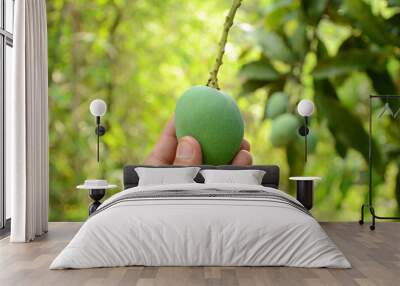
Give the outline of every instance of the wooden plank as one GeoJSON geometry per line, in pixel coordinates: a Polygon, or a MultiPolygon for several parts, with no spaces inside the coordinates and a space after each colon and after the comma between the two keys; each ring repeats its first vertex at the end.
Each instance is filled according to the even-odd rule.
{"type": "Polygon", "coordinates": [[[50,223],[50,230],[48,234],[32,243],[22,244],[10,244],[7,238],[0,241],[0,285],[49,285],[53,286],[67,285],[125,285],[148,286],[178,286],[183,285],[206,286],[224,285],[235,286],[298,285],[360,285],[364,286],[377,285],[398,285],[398,273],[400,273],[400,223],[392,222],[380,222],[374,232],[369,231],[368,225],[360,226],[355,223],[322,223],[323,228],[348,258],[352,264],[353,268],[348,270],[338,269],[316,269],[281,267],[142,267],[144,266],[74,270],[67,270],[49,271],[48,266],[58,253],[63,249],[80,227],[82,223],[50,223]]]}

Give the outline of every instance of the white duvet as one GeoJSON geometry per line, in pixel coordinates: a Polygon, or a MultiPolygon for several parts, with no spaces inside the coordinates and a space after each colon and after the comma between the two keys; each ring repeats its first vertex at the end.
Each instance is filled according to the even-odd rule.
{"type": "Polygon", "coordinates": [[[220,190],[262,190],[282,195],[295,201],[292,197],[278,190],[255,185],[211,184],[192,184],[135,187],[119,193],[105,201],[100,207],[104,209],[87,220],[72,240],[50,265],[50,269],[108,267],[135,265],[158,266],[278,266],[351,268],[350,264],[313,217],[290,205],[256,198],[157,198],[119,202],[108,206],[109,202],[132,192],[175,190],[201,190],[212,188],[220,190]]]}

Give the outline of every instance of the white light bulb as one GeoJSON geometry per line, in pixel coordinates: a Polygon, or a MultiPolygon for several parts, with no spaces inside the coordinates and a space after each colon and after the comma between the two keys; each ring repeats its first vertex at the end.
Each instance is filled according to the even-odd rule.
{"type": "Polygon", "coordinates": [[[103,100],[99,99],[94,99],[90,104],[90,111],[92,115],[97,117],[98,116],[102,116],[106,113],[107,107],[106,103],[103,100]]]}
{"type": "Polygon", "coordinates": [[[314,109],[314,104],[311,100],[307,99],[304,99],[300,101],[297,107],[297,110],[300,115],[304,117],[308,117],[309,116],[313,113],[314,109]]]}

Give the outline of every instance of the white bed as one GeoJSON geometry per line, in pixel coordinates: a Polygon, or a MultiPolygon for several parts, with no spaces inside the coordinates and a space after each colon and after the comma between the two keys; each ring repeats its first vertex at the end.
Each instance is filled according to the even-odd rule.
{"type": "Polygon", "coordinates": [[[118,193],[104,202],[93,216],[88,219],[65,249],[61,252],[51,264],[50,269],[108,267],[135,265],[158,266],[276,266],[350,268],[350,263],[327,235],[315,219],[304,210],[298,207],[299,203],[292,197],[276,189],[262,186],[230,184],[192,184],[180,184],[134,187],[118,193]],[[177,191],[175,195],[170,197],[134,197],[147,192],[154,194],[169,191],[177,191]],[[214,196],[215,192],[240,193],[241,195],[214,196]],[[268,198],[252,196],[252,192],[265,192],[268,198]],[[190,192],[198,192],[205,195],[200,197],[190,196],[190,192]]]}

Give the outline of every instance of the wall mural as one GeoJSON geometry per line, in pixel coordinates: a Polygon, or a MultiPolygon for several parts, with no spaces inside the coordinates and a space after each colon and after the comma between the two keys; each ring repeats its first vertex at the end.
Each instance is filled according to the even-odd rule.
{"type": "MultiPolygon", "coordinates": [[[[319,220],[358,220],[360,207],[368,194],[368,94],[399,94],[400,86],[400,29],[400,7],[397,1],[376,1],[346,0],[340,1],[258,0],[243,2],[237,13],[225,49],[224,62],[218,74],[218,84],[236,100],[244,121],[244,137],[250,142],[254,163],[279,165],[281,169],[281,189],[294,193],[295,185],[288,180],[289,176],[313,175],[323,177],[316,189],[313,213],[319,220]],[[303,163],[304,139],[297,132],[303,121],[296,111],[297,104],[304,98],[313,100],[316,108],[309,125],[307,165],[303,163]]],[[[207,1],[103,0],[89,1],[55,0],[48,3],[50,143],[50,221],[85,220],[90,201],[86,193],[75,191],[75,186],[88,178],[104,178],[112,183],[121,184],[123,165],[143,162],[174,112],[176,103],[181,94],[190,87],[205,84],[218,52],[222,26],[233,1],[207,1]],[[97,98],[103,99],[107,105],[107,115],[101,121],[108,131],[101,139],[101,165],[96,162],[96,140],[93,128],[93,118],[88,109],[90,102],[97,98]]],[[[398,215],[400,208],[400,147],[399,117],[383,115],[375,124],[373,140],[374,160],[374,186],[378,204],[384,215],[398,215]]],[[[373,116],[378,116],[387,101],[394,113],[400,108],[400,101],[387,99],[374,101],[373,116]]]]}

